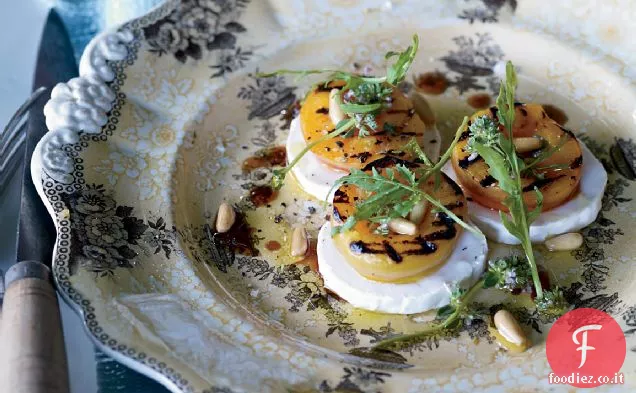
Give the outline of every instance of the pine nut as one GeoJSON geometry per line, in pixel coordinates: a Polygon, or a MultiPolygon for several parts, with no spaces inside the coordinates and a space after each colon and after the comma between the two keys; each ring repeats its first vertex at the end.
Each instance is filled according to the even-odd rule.
{"type": "Polygon", "coordinates": [[[225,202],[223,202],[219,207],[216,219],[216,228],[217,232],[222,233],[228,232],[235,222],[236,218],[236,213],[231,205],[225,202]]]}
{"type": "Polygon", "coordinates": [[[566,233],[546,240],[544,244],[549,251],[566,251],[578,249],[583,243],[583,236],[579,233],[574,232],[572,233],[566,233]]]}
{"type": "Polygon", "coordinates": [[[304,227],[295,227],[292,232],[291,245],[291,255],[296,257],[303,256],[307,253],[309,244],[307,233],[304,227]]]}
{"type": "Polygon", "coordinates": [[[345,114],[339,105],[336,96],[341,93],[339,89],[332,89],[329,94],[329,115],[332,122],[335,127],[341,121],[345,119],[345,114]]]}
{"type": "Polygon", "coordinates": [[[523,345],[527,339],[525,334],[515,317],[508,311],[504,309],[497,311],[493,318],[495,326],[500,335],[506,340],[517,345],[523,345]]]}
{"type": "Polygon", "coordinates": [[[521,137],[513,139],[513,143],[517,152],[520,153],[524,153],[532,151],[541,148],[543,144],[541,139],[533,137],[521,137]]]}
{"type": "Polygon", "coordinates": [[[408,220],[415,224],[418,225],[423,221],[428,208],[428,201],[422,200],[416,204],[409,213],[408,220]]]}
{"type": "Polygon", "coordinates": [[[393,218],[388,223],[388,228],[392,231],[399,234],[414,236],[417,232],[417,226],[412,222],[406,219],[402,218],[393,218]]]}

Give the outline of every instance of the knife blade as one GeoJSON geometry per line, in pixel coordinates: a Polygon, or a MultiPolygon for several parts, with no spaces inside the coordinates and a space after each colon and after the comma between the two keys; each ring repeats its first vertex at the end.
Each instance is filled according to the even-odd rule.
{"type": "Polygon", "coordinates": [[[44,86],[49,88],[49,92],[35,101],[29,115],[24,156],[24,166],[17,245],[17,262],[5,273],[5,290],[0,331],[3,349],[0,353],[1,375],[0,392],[10,392],[40,393],[47,392],[64,393],[69,391],[67,366],[57,297],[53,287],[49,267],[52,262],[52,254],[55,238],[55,227],[33,184],[29,168],[34,149],[47,130],[42,107],[50,97],[50,90],[56,83],[66,81],[77,75],[77,67],[73,55],[73,48],[61,18],[51,9],[45,24],[38,54],[34,79],[34,89],[44,86]]]}

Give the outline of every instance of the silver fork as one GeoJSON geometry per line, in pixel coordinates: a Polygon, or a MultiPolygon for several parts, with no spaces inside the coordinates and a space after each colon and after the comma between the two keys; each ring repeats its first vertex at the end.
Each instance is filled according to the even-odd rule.
{"type": "Polygon", "coordinates": [[[15,159],[22,150],[26,136],[24,129],[24,122],[25,116],[32,105],[48,88],[40,87],[34,91],[30,97],[18,108],[7,124],[0,136],[0,192],[4,189],[6,183],[12,176],[16,166],[20,161],[15,159]]]}

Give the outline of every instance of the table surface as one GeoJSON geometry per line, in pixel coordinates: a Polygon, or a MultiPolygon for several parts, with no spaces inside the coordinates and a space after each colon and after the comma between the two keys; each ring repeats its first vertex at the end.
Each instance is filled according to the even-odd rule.
{"type": "MultiPolygon", "coordinates": [[[[41,31],[50,6],[56,2],[43,0],[12,1],[10,6],[5,7],[3,22],[0,26],[0,37],[21,37],[17,39],[4,39],[0,40],[0,129],[4,127],[15,110],[30,94],[41,31]]],[[[67,352],[72,393],[111,392],[141,393],[145,392],[162,393],[168,391],[155,382],[123,366],[97,350],[86,334],[79,317],[61,298],[60,303],[67,352]]],[[[18,216],[20,181],[23,169],[19,168],[4,190],[0,190],[0,220],[3,224],[0,230],[0,269],[5,271],[15,258],[16,229],[18,216]]],[[[126,7],[116,7],[124,0],[107,0],[109,8],[114,6],[114,12],[110,13],[107,20],[92,24],[89,30],[82,30],[83,37],[74,37],[73,43],[78,46],[77,53],[81,53],[81,47],[91,30],[97,31],[109,24],[116,24],[134,16],[131,12],[140,13],[159,0],[141,0],[136,8],[131,6],[132,1],[126,0],[126,7]]],[[[59,0],[58,7],[70,7],[74,4],[84,7],[92,0],[59,0]]]]}

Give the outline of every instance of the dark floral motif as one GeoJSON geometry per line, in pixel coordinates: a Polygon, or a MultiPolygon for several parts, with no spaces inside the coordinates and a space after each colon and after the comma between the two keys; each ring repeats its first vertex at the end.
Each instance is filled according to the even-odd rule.
{"type": "MultiPolygon", "coordinates": [[[[460,36],[452,39],[458,47],[458,50],[449,52],[449,54],[441,58],[449,70],[460,75],[453,78],[449,78],[449,85],[454,86],[459,90],[460,94],[472,89],[477,90],[482,90],[488,88],[493,89],[497,84],[493,68],[497,62],[504,58],[504,54],[499,45],[494,42],[489,33],[476,33],[475,37],[460,36]],[[479,78],[483,79],[487,86],[485,86],[481,83],[479,78]]],[[[496,90],[491,91],[496,94],[496,90]]]]}
{"type": "Polygon", "coordinates": [[[257,136],[251,138],[250,141],[256,146],[262,147],[266,147],[271,146],[274,142],[276,138],[276,127],[271,121],[265,120],[260,126],[260,131],[257,136]]]}
{"type": "Polygon", "coordinates": [[[618,172],[620,174],[628,180],[636,180],[636,144],[630,139],[628,140],[620,138],[616,138],[614,144],[610,149],[611,162],[618,172]]]}
{"type": "Polygon", "coordinates": [[[354,328],[353,323],[345,322],[346,314],[332,314],[328,316],[329,321],[327,330],[324,337],[328,337],[332,335],[335,331],[339,337],[343,340],[345,346],[354,346],[359,345],[360,341],[357,337],[357,330],[354,328]]]}
{"type": "Polygon", "coordinates": [[[357,347],[350,350],[349,354],[360,358],[365,366],[377,369],[383,369],[387,370],[392,369],[405,369],[413,367],[412,365],[408,364],[406,357],[394,351],[369,347],[357,347]]]}
{"type": "MultiPolygon", "coordinates": [[[[165,54],[172,54],[179,61],[184,63],[190,58],[197,60],[202,58],[204,50],[231,50],[235,53],[241,53],[240,57],[244,62],[252,53],[243,51],[236,47],[237,39],[237,34],[244,33],[247,29],[237,21],[250,0],[184,0],[171,14],[155,23],[144,28],[144,33],[151,48],[150,50],[160,55],[165,54]]],[[[227,68],[223,67],[215,76],[219,76],[227,72],[227,68]]],[[[221,55],[222,61],[227,60],[227,55],[221,55]]],[[[242,64],[232,66],[232,71],[242,64]]]]}
{"type": "Polygon", "coordinates": [[[589,297],[585,297],[587,292],[591,292],[582,282],[575,282],[563,292],[567,301],[576,308],[595,308],[610,313],[616,312],[621,304],[621,301],[618,297],[617,291],[612,294],[597,294],[589,297]]]}
{"type": "MultiPolygon", "coordinates": [[[[625,175],[618,177],[612,174],[622,171],[617,169],[614,159],[610,160],[608,156],[608,151],[613,155],[612,149],[616,144],[610,149],[604,144],[586,137],[580,137],[592,152],[604,165],[610,175],[602,202],[601,210],[595,222],[583,230],[584,242],[583,246],[577,250],[572,251],[572,255],[583,265],[583,269],[580,282],[575,282],[563,292],[567,300],[577,308],[585,307],[596,308],[611,313],[616,311],[622,303],[617,292],[609,294],[601,292],[607,289],[605,283],[610,272],[610,268],[607,264],[604,246],[613,244],[617,237],[625,234],[621,228],[616,227],[616,223],[606,216],[608,212],[624,203],[632,201],[622,196],[629,185],[625,175]]],[[[623,141],[625,149],[629,149],[632,141],[623,141]]]]}
{"type": "Polygon", "coordinates": [[[289,311],[294,312],[319,310],[323,311],[328,323],[327,337],[334,333],[343,339],[345,346],[355,346],[359,344],[358,333],[351,323],[346,322],[347,313],[335,306],[338,302],[326,293],[320,276],[306,266],[292,264],[279,268],[272,266],[266,261],[256,257],[242,256],[236,258],[230,247],[218,240],[207,225],[198,230],[187,229],[179,232],[186,244],[191,244],[190,250],[195,260],[201,263],[213,264],[220,272],[227,273],[230,267],[235,267],[244,277],[253,278],[263,281],[268,279],[270,284],[282,289],[286,288],[290,291],[283,297],[289,304],[289,311]]]}
{"type": "Polygon", "coordinates": [[[494,23],[498,22],[499,14],[502,8],[508,4],[514,14],[517,7],[517,0],[480,0],[481,4],[471,8],[464,9],[458,16],[460,19],[464,19],[468,21],[472,24],[476,21],[480,21],[484,23],[494,23]]]}
{"type": "Polygon", "coordinates": [[[550,322],[541,319],[541,317],[536,309],[530,310],[525,307],[518,307],[506,306],[505,308],[511,312],[515,316],[519,323],[529,326],[538,333],[542,333],[540,324],[550,322]]]}
{"type": "Polygon", "coordinates": [[[377,343],[377,342],[400,335],[400,333],[396,333],[395,329],[392,327],[390,321],[385,325],[380,327],[377,331],[373,328],[365,329],[360,329],[360,334],[372,337],[370,341],[371,344],[377,343]]]}
{"type": "Polygon", "coordinates": [[[490,344],[494,343],[494,338],[490,334],[488,328],[488,323],[485,319],[479,318],[474,319],[465,321],[464,331],[466,331],[471,340],[476,341],[480,341],[484,339],[490,344]]]}
{"type": "Polygon", "coordinates": [[[226,387],[213,387],[209,389],[202,392],[205,393],[233,393],[235,392],[231,389],[226,387]]]}
{"type": "MultiPolygon", "coordinates": [[[[629,328],[624,331],[625,336],[633,336],[636,332],[636,306],[632,305],[623,312],[622,318],[625,323],[629,328]]],[[[632,346],[634,347],[629,348],[631,352],[636,352],[636,347],[632,346]]]]}
{"type": "Polygon", "coordinates": [[[167,230],[165,221],[162,217],[154,221],[148,221],[148,228],[142,236],[142,239],[153,251],[155,255],[163,251],[166,257],[169,258],[174,247],[175,237],[174,227],[172,230],[167,230]]]}
{"type": "Polygon", "coordinates": [[[379,372],[357,367],[345,367],[343,376],[335,387],[331,387],[328,381],[324,381],[320,384],[319,391],[322,393],[341,392],[362,393],[381,392],[379,385],[385,383],[385,379],[390,378],[391,374],[383,372],[379,372]]]}
{"type": "Polygon", "coordinates": [[[288,86],[284,77],[280,76],[275,76],[260,78],[250,75],[253,79],[253,83],[241,88],[238,93],[239,98],[250,101],[248,105],[249,112],[248,117],[249,121],[255,118],[266,120],[278,115],[296,101],[295,86],[288,86]]]}
{"type": "Polygon", "coordinates": [[[603,197],[601,210],[595,222],[581,231],[585,240],[582,247],[572,252],[575,258],[585,266],[582,275],[585,286],[585,290],[595,294],[606,289],[605,282],[610,270],[605,261],[605,252],[602,246],[614,243],[617,236],[621,236],[625,234],[621,228],[615,227],[615,222],[606,217],[606,213],[623,203],[630,202],[631,198],[625,198],[621,196],[629,184],[625,179],[621,178],[610,179],[603,197]]]}
{"type": "Polygon", "coordinates": [[[626,325],[636,327],[636,306],[632,306],[628,308],[627,308],[623,314],[623,319],[626,325]]]}
{"type": "Polygon", "coordinates": [[[316,303],[321,297],[325,297],[326,295],[321,278],[307,266],[291,265],[278,269],[269,265],[266,261],[257,258],[249,257],[239,257],[237,261],[237,268],[244,274],[249,277],[253,277],[262,280],[271,279],[271,284],[277,287],[290,289],[285,298],[290,304],[289,312],[297,312],[304,308],[308,310],[312,310],[317,308],[316,303]]]}
{"type": "Polygon", "coordinates": [[[228,48],[221,53],[219,57],[218,64],[209,67],[216,71],[211,76],[211,78],[219,77],[229,73],[235,72],[237,70],[244,67],[246,63],[254,53],[250,50],[245,50],[239,47],[235,48],[228,48]]]}
{"type": "MultiPolygon", "coordinates": [[[[174,228],[166,228],[164,220],[160,218],[155,222],[142,220],[133,216],[133,207],[117,206],[113,197],[105,191],[103,185],[94,184],[72,194],[63,193],[62,197],[69,207],[73,219],[72,224],[73,248],[78,257],[79,266],[100,276],[112,275],[117,268],[132,268],[140,252],[146,252],[150,247],[150,252],[156,254],[163,251],[168,258],[174,247],[174,228]]],[[[73,266],[72,272],[76,272],[77,266],[73,266]]]]}

